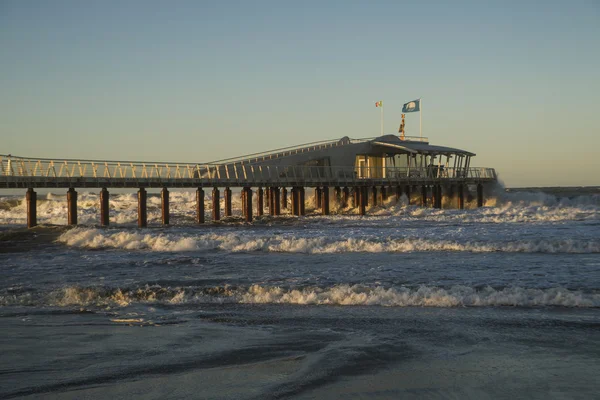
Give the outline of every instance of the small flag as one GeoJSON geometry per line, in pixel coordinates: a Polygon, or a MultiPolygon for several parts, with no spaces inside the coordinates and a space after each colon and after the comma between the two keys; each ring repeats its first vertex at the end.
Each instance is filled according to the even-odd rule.
{"type": "Polygon", "coordinates": [[[403,105],[402,113],[415,112],[421,111],[420,110],[420,99],[418,99],[407,103],[403,105]]]}
{"type": "Polygon", "coordinates": [[[382,101],[378,101],[375,103],[376,107],[383,107],[383,103],[382,101]]]}

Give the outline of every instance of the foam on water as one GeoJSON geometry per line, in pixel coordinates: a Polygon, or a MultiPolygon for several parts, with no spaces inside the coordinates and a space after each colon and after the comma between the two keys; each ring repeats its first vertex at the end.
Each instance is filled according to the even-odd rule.
{"type": "Polygon", "coordinates": [[[172,251],[195,251],[218,250],[232,252],[252,252],[252,251],[314,254],[364,252],[371,253],[394,252],[398,253],[436,251],[473,252],[574,253],[600,253],[600,238],[583,240],[565,239],[538,239],[511,241],[468,241],[462,242],[450,240],[415,238],[352,238],[334,239],[322,236],[309,238],[291,235],[249,235],[241,233],[227,233],[223,234],[213,233],[196,235],[190,234],[172,234],[151,232],[118,230],[107,230],[91,228],[75,228],[65,232],[57,240],[69,246],[92,249],[109,248],[129,250],[172,251]]]}
{"type": "MultiPolygon", "coordinates": [[[[467,210],[450,209],[448,198],[444,200],[449,209],[433,209],[407,205],[408,201],[405,195],[398,202],[391,196],[385,206],[371,207],[368,213],[375,218],[383,218],[396,217],[402,220],[493,223],[553,222],[575,220],[600,220],[600,195],[584,195],[571,198],[554,196],[538,192],[524,192],[510,193],[498,191],[493,195],[488,197],[484,208],[478,209],[471,203],[467,210]]],[[[67,218],[66,195],[49,194],[38,198],[38,222],[42,224],[66,224],[67,218]]],[[[135,192],[126,194],[111,194],[110,199],[111,224],[135,224],[137,219],[137,198],[135,192]]],[[[170,195],[170,206],[173,223],[192,223],[195,216],[195,193],[188,191],[172,191],[170,195]]],[[[26,205],[23,196],[0,196],[0,224],[13,225],[26,225],[26,205]]],[[[79,224],[90,225],[99,224],[99,199],[97,193],[83,192],[79,194],[78,211],[79,224]]],[[[160,221],[160,197],[151,195],[148,199],[148,219],[150,223],[160,221]]],[[[348,208],[338,211],[351,214],[347,216],[333,216],[328,219],[333,222],[337,222],[355,218],[356,209],[348,208]]],[[[241,215],[241,201],[236,193],[232,198],[233,213],[237,216],[241,215]]],[[[210,210],[212,200],[209,191],[205,199],[205,209],[210,210]]],[[[308,211],[314,210],[312,198],[308,197],[306,204],[308,211]]],[[[222,209],[225,199],[221,199],[222,209]]],[[[331,207],[335,211],[339,208],[331,207]]]]}
{"type": "Polygon", "coordinates": [[[134,304],[191,304],[216,303],[275,304],[358,306],[413,307],[455,307],[508,306],[523,307],[546,306],[579,307],[594,308],[600,307],[600,293],[584,293],[584,292],[562,288],[537,289],[517,287],[497,289],[491,287],[477,288],[465,286],[454,286],[447,288],[432,286],[408,287],[391,287],[355,285],[338,285],[327,287],[305,287],[301,288],[257,285],[246,287],[163,287],[156,285],[134,288],[79,287],[74,286],[58,289],[48,293],[30,292],[14,294],[8,293],[0,294],[0,306],[12,305],[70,307],[74,306],[97,307],[125,307],[134,304]]]}

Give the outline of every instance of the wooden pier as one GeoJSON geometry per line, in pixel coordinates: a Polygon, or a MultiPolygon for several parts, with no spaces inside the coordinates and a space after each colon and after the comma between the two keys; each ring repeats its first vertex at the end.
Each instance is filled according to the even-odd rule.
{"type": "Polygon", "coordinates": [[[224,198],[223,217],[231,216],[231,188],[240,188],[242,197],[242,213],[245,221],[251,222],[254,215],[261,216],[264,212],[264,205],[268,207],[270,215],[277,216],[287,207],[288,187],[291,197],[291,214],[298,216],[305,215],[305,190],[312,187],[315,191],[316,208],[324,215],[329,215],[332,201],[343,207],[350,205],[358,208],[360,215],[365,215],[368,206],[382,205],[393,192],[398,200],[404,193],[410,199],[412,193],[421,192],[421,206],[442,207],[442,195],[449,197],[456,208],[464,208],[465,191],[468,186],[476,186],[477,206],[483,206],[484,185],[493,184],[497,180],[495,171],[490,168],[408,168],[380,167],[370,173],[369,168],[361,167],[360,177],[355,167],[279,165],[256,165],[240,163],[203,165],[187,163],[160,163],[111,161],[38,159],[0,155],[0,189],[26,189],[27,213],[27,223],[30,228],[37,224],[36,206],[37,200],[35,188],[67,189],[68,224],[77,225],[77,189],[100,188],[100,225],[109,225],[109,188],[129,188],[138,190],[138,227],[147,227],[147,188],[161,188],[162,224],[169,225],[169,188],[196,188],[197,216],[196,221],[199,225],[205,222],[204,205],[205,189],[212,189],[212,221],[218,221],[221,217],[220,201],[222,189],[224,198]],[[370,179],[364,176],[378,176],[370,179]]]}

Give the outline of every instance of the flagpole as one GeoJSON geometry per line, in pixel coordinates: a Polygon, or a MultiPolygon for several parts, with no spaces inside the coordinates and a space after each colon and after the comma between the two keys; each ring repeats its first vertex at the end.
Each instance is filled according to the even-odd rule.
{"type": "Polygon", "coordinates": [[[382,102],[381,104],[381,136],[385,135],[384,134],[384,107],[382,102]]]}
{"type": "Polygon", "coordinates": [[[419,103],[420,109],[419,113],[420,117],[420,137],[422,140],[422,99],[419,99],[419,103]]]}

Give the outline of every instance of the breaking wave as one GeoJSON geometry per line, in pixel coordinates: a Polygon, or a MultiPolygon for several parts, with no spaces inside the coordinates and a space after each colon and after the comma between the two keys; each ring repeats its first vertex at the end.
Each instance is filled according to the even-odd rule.
{"type": "Polygon", "coordinates": [[[234,252],[271,252],[315,254],[364,252],[371,253],[393,252],[398,253],[436,251],[469,252],[482,253],[486,252],[557,253],[600,253],[600,238],[583,240],[567,239],[538,239],[503,242],[468,241],[462,242],[448,240],[417,238],[380,238],[372,239],[356,238],[334,239],[327,237],[318,237],[310,238],[290,236],[252,236],[235,233],[222,234],[212,233],[201,235],[193,235],[154,233],[143,233],[139,231],[118,231],[89,228],[74,228],[62,234],[57,240],[71,247],[94,249],[110,248],[128,250],[146,250],[163,252],[186,251],[203,251],[216,250],[234,252]]]}
{"type": "Polygon", "coordinates": [[[324,305],[349,306],[424,307],[479,307],[502,306],[527,307],[550,306],[595,308],[600,306],[600,294],[557,288],[539,289],[516,287],[497,289],[491,287],[477,288],[462,286],[444,288],[432,286],[408,287],[371,287],[360,285],[339,285],[328,287],[287,288],[276,286],[253,285],[246,287],[192,287],[166,288],[157,285],[135,288],[75,287],[66,287],[44,294],[36,292],[0,293],[0,306],[19,305],[23,306],[88,307],[123,307],[135,304],[159,304],[170,305],[211,303],[324,305]]]}

